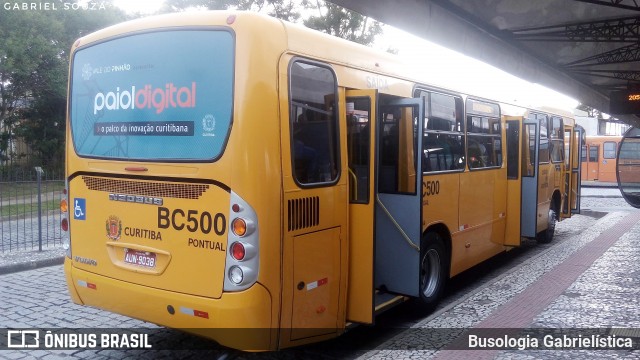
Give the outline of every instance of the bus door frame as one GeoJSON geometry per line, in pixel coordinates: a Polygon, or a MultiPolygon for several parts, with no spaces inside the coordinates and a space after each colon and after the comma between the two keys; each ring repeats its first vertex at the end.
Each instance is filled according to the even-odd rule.
{"type": "Polygon", "coordinates": [[[418,297],[419,293],[420,259],[420,250],[422,227],[422,172],[421,160],[424,114],[424,98],[404,98],[379,102],[378,113],[378,135],[376,139],[377,157],[380,161],[377,165],[376,182],[375,241],[375,287],[391,293],[418,297]],[[418,114],[414,114],[415,124],[412,124],[414,134],[415,188],[414,193],[385,193],[381,192],[382,148],[381,143],[384,132],[384,122],[382,109],[391,107],[418,107],[418,114]]]}
{"type": "Polygon", "coordinates": [[[587,181],[595,181],[599,180],[600,152],[600,148],[601,148],[600,144],[587,144],[587,162],[588,166],[587,175],[587,181]],[[592,148],[596,149],[595,153],[596,157],[595,161],[591,161],[591,156],[592,148]],[[595,174],[593,176],[590,174],[595,174]]]}
{"type": "MultiPolygon", "coordinates": [[[[571,172],[572,180],[572,185],[575,178],[576,188],[576,193],[575,206],[573,206],[574,202],[571,202],[571,214],[580,214],[581,208],[581,183],[582,179],[581,154],[581,150],[585,140],[585,131],[583,127],[579,126],[575,126],[573,130],[572,136],[572,142],[576,141],[575,142],[575,148],[577,152],[575,162],[572,166],[571,172]]],[[[571,153],[570,156],[574,156],[571,153]]],[[[587,156],[588,159],[588,153],[587,156]]]]}
{"type": "Polygon", "coordinates": [[[521,171],[522,184],[521,201],[521,236],[533,238],[537,235],[538,180],[539,174],[539,157],[540,135],[540,126],[538,120],[525,118],[523,122],[522,133],[522,156],[521,160],[522,164],[521,171]],[[529,168],[527,165],[531,155],[529,142],[531,136],[529,129],[532,125],[535,130],[534,138],[535,146],[533,165],[533,175],[524,172],[529,168]]]}
{"type": "Polygon", "coordinates": [[[523,117],[504,116],[505,130],[505,143],[507,167],[507,220],[506,231],[504,241],[504,246],[519,246],[521,243],[521,206],[520,201],[522,197],[522,180],[521,171],[523,159],[523,134],[522,127],[523,117]],[[515,177],[510,175],[510,168],[515,165],[515,177]],[[512,144],[512,142],[515,142],[515,149],[512,144]]]}
{"type": "Polygon", "coordinates": [[[560,214],[561,218],[570,218],[572,214],[579,213],[580,204],[581,168],[580,157],[575,155],[580,154],[581,145],[580,128],[569,125],[564,125],[565,138],[569,136],[569,141],[564,142],[570,146],[566,153],[569,159],[565,159],[564,180],[564,188],[562,209],[560,214]],[[576,141],[576,134],[578,137],[576,141]],[[576,205],[574,208],[574,202],[576,205]]]}
{"type": "MultiPolygon", "coordinates": [[[[378,92],[375,88],[365,90],[346,90],[345,99],[345,104],[350,104],[350,100],[369,99],[369,140],[368,197],[366,202],[352,202],[350,196],[349,209],[349,263],[347,297],[347,321],[366,324],[374,324],[374,298],[375,294],[374,283],[374,259],[375,249],[374,236],[375,202],[375,179],[377,159],[376,154],[376,128],[378,92]]],[[[357,186],[360,173],[357,169],[353,170],[349,161],[352,154],[348,153],[348,169],[350,181],[354,181],[355,186],[350,186],[349,192],[354,191],[360,193],[357,186]]],[[[351,124],[347,120],[347,127],[351,124]]],[[[347,152],[352,151],[348,147],[347,152]]]]}

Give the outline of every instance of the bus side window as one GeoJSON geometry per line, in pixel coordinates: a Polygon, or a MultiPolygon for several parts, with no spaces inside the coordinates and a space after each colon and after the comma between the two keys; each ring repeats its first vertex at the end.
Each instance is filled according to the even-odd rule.
{"type": "Polygon", "coordinates": [[[539,163],[541,164],[550,162],[550,147],[549,132],[548,119],[546,115],[540,114],[534,114],[540,125],[539,127],[540,131],[539,156],[539,163]]]}
{"type": "Polygon", "coordinates": [[[555,117],[551,117],[551,131],[550,135],[551,157],[552,162],[558,163],[563,161],[564,151],[564,140],[563,121],[561,117],[557,117],[553,116],[555,117]]]}
{"type": "Polygon", "coordinates": [[[498,168],[502,166],[502,130],[500,118],[500,109],[498,104],[472,99],[467,99],[467,121],[466,125],[467,145],[467,161],[470,169],[489,168],[498,168]]]}
{"type": "Polygon", "coordinates": [[[433,92],[421,91],[419,96],[425,98],[426,108],[422,147],[422,173],[442,171],[463,170],[465,165],[464,156],[464,138],[462,118],[462,102],[460,98],[454,96],[433,92]]]}
{"type": "Polygon", "coordinates": [[[603,158],[606,159],[615,159],[617,155],[616,153],[617,149],[617,145],[618,146],[616,142],[607,142],[609,141],[603,143],[603,158]]]}
{"type": "Polygon", "coordinates": [[[398,167],[399,145],[399,131],[398,127],[399,115],[394,115],[386,113],[382,113],[383,119],[383,126],[380,156],[380,162],[379,191],[383,193],[396,193],[398,190],[398,167]]]}
{"type": "Polygon", "coordinates": [[[522,144],[523,145],[522,154],[523,157],[522,162],[522,177],[534,177],[536,172],[535,165],[535,159],[536,135],[536,126],[532,124],[525,124],[523,128],[523,138],[524,140],[522,144]]]}
{"type": "Polygon", "coordinates": [[[290,120],[292,167],[294,178],[299,185],[320,186],[335,182],[339,176],[338,120],[335,100],[337,96],[337,84],[335,75],[331,68],[295,59],[290,68],[290,120]]]}

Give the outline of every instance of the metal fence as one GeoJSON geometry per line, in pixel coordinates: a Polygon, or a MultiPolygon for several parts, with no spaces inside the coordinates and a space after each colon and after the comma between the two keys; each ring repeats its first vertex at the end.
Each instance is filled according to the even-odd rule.
{"type": "Polygon", "coordinates": [[[48,248],[62,246],[62,235],[60,227],[62,216],[59,206],[64,186],[64,173],[60,170],[48,170],[39,168],[0,168],[0,231],[1,235],[0,248],[0,253],[27,250],[40,250],[48,248]]]}

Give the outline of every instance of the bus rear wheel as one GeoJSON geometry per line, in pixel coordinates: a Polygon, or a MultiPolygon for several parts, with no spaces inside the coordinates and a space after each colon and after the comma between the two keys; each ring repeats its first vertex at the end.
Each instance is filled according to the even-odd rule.
{"type": "Polygon", "coordinates": [[[555,228],[556,226],[558,213],[555,202],[551,204],[548,215],[548,224],[547,229],[537,234],[537,241],[540,243],[549,243],[553,240],[554,236],[555,228]]]}
{"type": "Polygon", "coordinates": [[[423,238],[421,249],[420,276],[420,300],[425,310],[433,310],[442,296],[448,275],[448,257],[441,237],[438,233],[430,232],[423,238]]]}

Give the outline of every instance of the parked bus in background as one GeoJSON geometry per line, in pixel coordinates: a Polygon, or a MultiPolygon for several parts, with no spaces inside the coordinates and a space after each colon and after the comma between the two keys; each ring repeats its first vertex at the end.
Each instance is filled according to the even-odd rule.
{"type": "Polygon", "coordinates": [[[208,337],[223,345],[246,350],[274,350],[328,339],[343,334],[348,324],[373,324],[377,313],[414,297],[431,310],[442,296],[446,280],[495,255],[520,245],[522,237],[535,237],[544,242],[552,240],[555,223],[578,211],[580,130],[569,116],[542,109],[524,109],[428,84],[428,79],[415,79],[394,56],[255,13],[233,12],[201,12],[144,18],[110,27],[77,40],[72,49],[68,108],[66,166],[67,196],[61,209],[68,209],[62,226],[68,236],[65,272],[72,301],[208,337]]]}
{"type": "Polygon", "coordinates": [[[591,136],[587,135],[585,143],[581,150],[582,181],[591,181],[601,183],[605,183],[616,184],[616,162],[618,149],[622,136],[591,136]]]}

